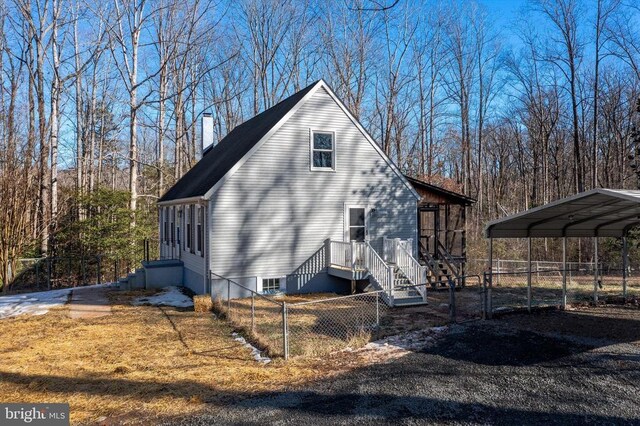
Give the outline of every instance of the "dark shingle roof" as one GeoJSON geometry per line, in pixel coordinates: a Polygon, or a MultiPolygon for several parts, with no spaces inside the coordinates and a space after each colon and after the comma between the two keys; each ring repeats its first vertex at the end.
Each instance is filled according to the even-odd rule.
{"type": "Polygon", "coordinates": [[[318,83],[317,81],[240,125],[235,128],[217,144],[212,148],[205,152],[203,158],[199,161],[160,198],[159,202],[202,196],[209,190],[237,163],[318,83]]]}

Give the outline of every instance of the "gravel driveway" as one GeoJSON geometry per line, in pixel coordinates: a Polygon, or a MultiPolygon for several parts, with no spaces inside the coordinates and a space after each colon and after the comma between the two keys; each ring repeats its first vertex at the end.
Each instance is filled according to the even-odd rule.
{"type": "Polygon", "coordinates": [[[427,423],[486,424],[640,424],[640,310],[609,307],[582,311],[550,312],[531,315],[515,315],[485,322],[481,321],[455,326],[433,346],[387,363],[364,367],[329,381],[316,383],[300,389],[251,396],[239,395],[236,403],[229,406],[213,408],[205,415],[180,420],[177,424],[307,424],[312,425],[357,424],[423,424],[427,423]]]}

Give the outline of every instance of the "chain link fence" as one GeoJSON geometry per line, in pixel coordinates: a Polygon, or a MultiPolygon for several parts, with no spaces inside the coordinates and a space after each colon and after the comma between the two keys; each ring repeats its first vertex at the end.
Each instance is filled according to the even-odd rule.
{"type": "Polygon", "coordinates": [[[389,307],[384,303],[382,290],[352,295],[286,304],[289,353],[294,356],[320,356],[348,348],[358,348],[377,338],[379,333],[381,323],[384,319],[389,307]]]}
{"type": "Polygon", "coordinates": [[[9,291],[40,291],[61,288],[74,287],[91,284],[99,284],[103,282],[105,271],[101,256],[97,256],[72,257],[51,257],[20,259],[14,276],[9,286],[9,291]]]}
{"type": "MultiPolygon", "coordinates": [[[[529,287],[529,275],[528,271],[506,272],[499,272],[494,270],[491,276],[491,286],[487,296],[493,313],[541,307],[563,306],[563,269],[531,269],[531,283],[529,287]]],[[[596,301],[603,302],[614,302],[631,301],[637,303],[640,297],[640,277],[634,276],[626,276],[626,286],[623,276],[623,270],[609,267],[600,268],[596,278],[593,268],[581,267],[566,270],[566,305],[576,305],[592,303],[596,301]]],[[[486,272],[485,279],[489,278],[486,272]]]]}
{"type": "Polygon", "coordinates": [[[231,325],[243,333],[254,344],[267,352],[269,356],[280,356],[286,358],[290,356],[321,356],[348,348],[358,348],[376,338],[389,308],[384,300],[384,291],[378,291],[335,297],[322,297],[309,300],[307,296],[300,302],[301,296],[269,295],[260,294],[253,289],[234,280],[210,273],[210,286],[214,303],[214,311],[225,318],[231,325]]]}
{"type": "Polygon", "coordinates": [[[213,299],[214,311],[225,318],[231,325],[240,331],[259,348],[266,350],[270,357],[279,356],[287,357],[287,345],[285,339],[286,334],[285,317],[285,303],[272,297],[261,294],[250,288],[235,281],[210,272],[208,285],[213,299]]]}

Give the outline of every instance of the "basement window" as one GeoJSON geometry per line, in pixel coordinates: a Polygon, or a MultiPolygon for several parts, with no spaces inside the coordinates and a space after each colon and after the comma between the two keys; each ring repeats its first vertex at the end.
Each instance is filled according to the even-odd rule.
{"type": "Polygon", "coordinates": [[[263,278],[262,281],[262,293],[267,294],[271,294],[276,293],[280,291],[280,278],[263,278]]]}
{"type": "Polygon", "coordinates": [[[328,131],[311,131],[311,170],[320,170],[331,171],[335,170],[335,133],[328,131]]]}

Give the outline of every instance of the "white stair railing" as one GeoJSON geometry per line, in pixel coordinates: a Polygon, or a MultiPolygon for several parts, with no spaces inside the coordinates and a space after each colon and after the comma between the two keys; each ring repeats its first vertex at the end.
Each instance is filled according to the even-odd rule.
{"type": "Polygon", "coordinates": [[[399,239],[384,239],[383,248],[388,260],[382,258],[369,242],[356,242],[328,241],[328,267],[335,267],[348,269],[352,271],[368,271],[370,276],[380,288],[385,291],[389,303],[393,305],[393,300],[395,284],[395,266],[399,268],[426,302],[426,285],[427,279],[426,272],[427,268],[422,265],[410,254],[411,240],[403,241],[399,239]],[[396,265],[388,265],[392,263],[391,258],[396,265]]]}
{"type": "Polygon", "coordinates": [[[371,275],[385,292],[393,299],[394,277],[393,268],[387,264],[371,246],[368,242],[364,242],[367,252],[367,258],[368,270],[371,275]]]}
{"type": "Polygon", "coordinates": [[[426,286],[424,285],[427,281],[426,271],[426,267],[422,266],[411,254],[404,245],[397,245],[396,256],[396,263],[398,267],[404,274],[410,282],[420,294],[426,302],[426,286]]]}
{"type": "Polygon", "coordinates": [[[383,259],[387,262],[392,263],[396,263],[395,255],[396,253],[396,239],[391,239],[383,236],[383,259]]]}

